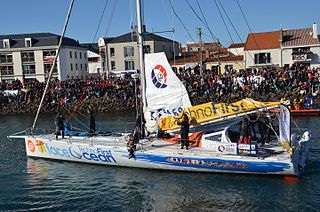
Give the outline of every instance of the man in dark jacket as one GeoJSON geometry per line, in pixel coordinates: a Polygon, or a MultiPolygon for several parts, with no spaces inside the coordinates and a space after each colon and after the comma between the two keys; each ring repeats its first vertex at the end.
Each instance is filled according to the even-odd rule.
{"type": "Polygon", "coordinates": [[[55,123],[56,125],[56,139],[58,139],[58,136],[61,135],[62,135],[62,139],[64,139],[64,122],[65,118],[63,114],[61,112],[57,112],[59,113],[57,114],[55,123]]]}
{"type": "Polygon", "coordinates": [[[188,137],[190,125],[189,123],[189,119],[187,115],[188,114],[183,114],[182,121],[178,121],[177,124],[180,125],[181,125],[180,136],[181,134],[181,149],[183,149],[185,145],[187,150],[189,147],[189,137],[188,137]]]}
{"type": "Polygon", "coordinates": [[[88,110],[89,116],[89,135],[92,136],[96,134],[95,120],[94,113],[91,107],[90,106],[88,110]]]}

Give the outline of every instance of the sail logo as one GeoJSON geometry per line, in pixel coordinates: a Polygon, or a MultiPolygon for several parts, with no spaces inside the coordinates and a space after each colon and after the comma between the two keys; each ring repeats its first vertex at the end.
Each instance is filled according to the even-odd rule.
{"type": "Polygon", "coordinates": [[[152,81],[155,86],[159,89],[162,88],[166,88],[167,86],[166,81],[167,83],[167,72],[165,68],[161,65],[156,65],[154,69],[152,69],[151,74],[152,81]]]}

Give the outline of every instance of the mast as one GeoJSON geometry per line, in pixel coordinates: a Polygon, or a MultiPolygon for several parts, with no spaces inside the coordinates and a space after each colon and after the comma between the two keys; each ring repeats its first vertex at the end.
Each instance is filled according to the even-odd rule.
{"type": "MultiPolygon", "coordinates": [[[[145,91],[146,91],[145,76],[144,59],[143,40],[143,30],[141,10],[141,0],[136,0],[136,7],[137,17],[138,33],[137,31],[138,37],[138,43],[140,62],[140,66],[141,86],[142,88],[141,93],[143,106],[144,111],[145,109],[147,105],[145,91]]],[[[139,111],[142,112],[144,112],[143,111],[139,111]]]]}
{"type": "Polygon", "coordinates": [[[32,130],[34,130],[40,112],[45,98],[46,93],[49,87],[50,81],[52,77],[54,68],[55,68],[56,63],[58,56],[59,58],[62,43],[64,38],[65,32],[66,32],[70,17],[74,2],[74,0],[71,0],[69,8],[62,33],[59,41],[57,50],[56,57],[55,57],[49,73],[48,76],[47,82],[41,99],[36,115],[32,126],[32,130]]]}

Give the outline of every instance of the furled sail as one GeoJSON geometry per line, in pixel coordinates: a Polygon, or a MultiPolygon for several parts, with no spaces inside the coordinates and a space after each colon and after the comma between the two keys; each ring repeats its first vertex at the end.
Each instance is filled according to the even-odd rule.
{"type": "Polygon", "coordinates": [[[175,74],[169,64],[166,57],[164,52],[159,53],[145,54],[145,66],[146,86],[146,90],[147,108],[143,111],[145,111],[146,126],[149,132],[153,132],[157,129],[158,121],[160,117],[164,117],[170,115],[178,115],[186,108],[191,106],[188,94],[183,84],[175,74]]]}
{"type": "MultiPolygon", "coordinates": [[[[226,103],[220,103],[216,104],[212,102],[207,103],[194,106],[185,109],[184,112],[188,114],[192,121],[192,124],[202,124],[223,118],[225,118],[242,114],[252,111],[261,110],[265,108],[271,109],[280,105],[280,102],[261,102],[248,98],[230,104],[226,103]]],[[[166,117],[162,118],[159,124],[159,128],[162,130],[173,130],[179,128],[177,124],[177,117],[171,116],[166,117]]]]}

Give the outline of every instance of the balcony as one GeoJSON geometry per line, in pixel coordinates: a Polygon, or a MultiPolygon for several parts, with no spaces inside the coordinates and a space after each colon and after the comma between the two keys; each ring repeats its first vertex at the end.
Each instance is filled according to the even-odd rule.
{"type": "Polygon", "coordinates": [[[292,56],[292,60],[295,62],[303,62],[310,61],[312,60],[311,55],[311,53],[304,53],[300,54],[293,54],[292,56]]]}

